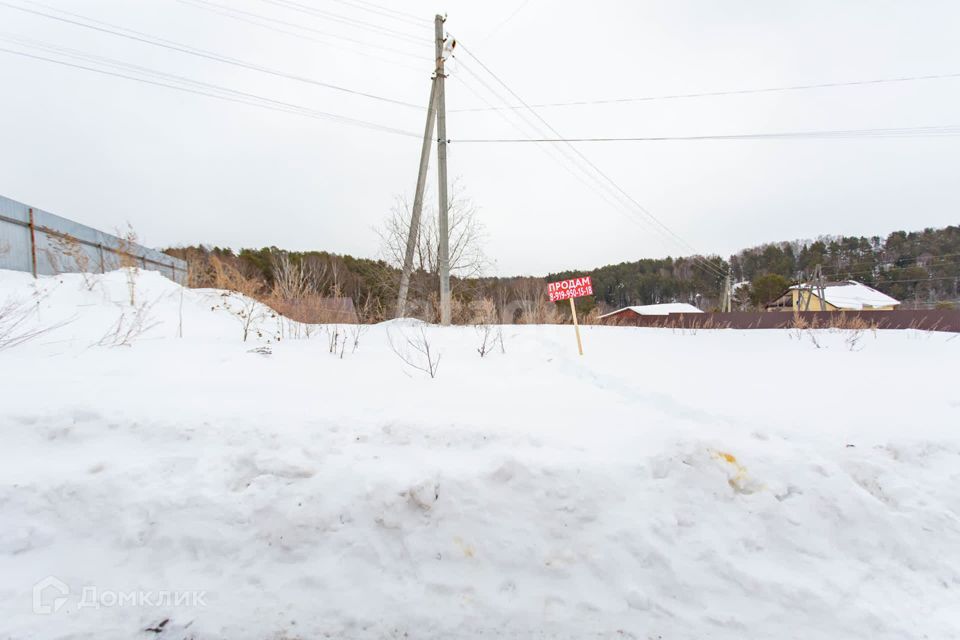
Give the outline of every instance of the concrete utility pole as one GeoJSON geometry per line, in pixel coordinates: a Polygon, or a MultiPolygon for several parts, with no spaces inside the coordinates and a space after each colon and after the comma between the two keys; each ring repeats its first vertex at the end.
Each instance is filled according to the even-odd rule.
{"type": "Polygon", "coordinates": [[[419,234],[424,192],[436,114],[437,76],[433,77],[431,88],[417,179],[410,224],[399,289],[396,313],[396,317],[405,317],[406,307],[413,264],[414,255],[418,240],[419,234]]]}
{"type": "Polygon", "coordinates": [[[730,273],[726,274],[724,282],[724,291],[721,303],[721,312],[730,313],[732,310],[732,278],[730,273]]]}
{"type": "Polygon", "coordinates": [[[440,297],[440,325],[449,325],[451,321],[451,303],[450,280],[448,204],[447,183],[447,146],[445,110],[444,35],[443,29],[444,19],[441,15],[435,15],[436,84],[437,120],[438,191],[439,197],[439,240],[438,253],[440,297]]]}
{"type": "Polygon", "coordinates": [[[818,290],[818,295],[820,299],[820,311],[826,311],[825,289],[822,268],[822,267],[819,263],[816,267],[816,271],[815,275],[817,280],[818,290]]]}

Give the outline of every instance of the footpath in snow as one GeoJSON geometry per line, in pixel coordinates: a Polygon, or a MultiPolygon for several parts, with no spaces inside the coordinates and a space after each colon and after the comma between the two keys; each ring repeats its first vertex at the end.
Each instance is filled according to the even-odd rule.
{"type": "Polygon", "coordinates": [[[678,330],[583,326],[585,356],[579,358],[570,326],[504,326],[491,331],[503,340],[481,359],[482,329],[393,322],[362,328],[297,326],[239,297],[212,290],[186,290],[154,273],[141,272],[134,283],[133,306],[125,273],[41,278],[0,270],[0,338],[41,328],[35,339],[0,350],[0,638],[221,638],[263,640],[330,638],[880,638],[960,638],[960,338],[944,333],[898,332],[678,330]],[[416,366],[424,337],[439,360],[435,379],[416,366]]]}

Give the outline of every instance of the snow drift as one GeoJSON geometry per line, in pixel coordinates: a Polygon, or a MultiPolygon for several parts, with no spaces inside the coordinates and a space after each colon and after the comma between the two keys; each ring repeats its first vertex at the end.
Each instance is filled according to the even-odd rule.
{"type": "Polygon", "coordinates": [[[472,327],[443,328],[396,322],[365,328],[295,326],[256,306],[256,327],[243,343],[237,310],[249,302],[221,292],[185,290],[153,273],[139,274],[132,306],[125,274],[40,278],[0,271],[0,300],[15,300],[30,316],[19,325],[47,329],[24,344],[0,351],[0,636],[12,638],[378,638],[523,637],[732,638],[947,638],[960,636],[960,402],[955,385],[960,342],[951,335],[908,332],[677,331],[620,327],[584,327],[585,356],[578,358],[571,326],[506,326],[500,344],[481,359],[477,351],[482,332],[472,327]],[[401,361],[390,347],[421,332],[440,358],[435,379],[401,361]],[[147,304],[141,324],[126,340],[112,340],[116,325],[147,304]]]}

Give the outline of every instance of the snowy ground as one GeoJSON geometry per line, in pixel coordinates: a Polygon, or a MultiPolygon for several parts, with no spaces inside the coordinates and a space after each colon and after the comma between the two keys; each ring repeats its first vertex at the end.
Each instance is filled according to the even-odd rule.
{"type": "Polygon", "coordinates": [[[578,357],[570,326],[504,326],[504,350],[478,356],[479,335],[473,327],[424,328],[432,348],[442,354],[436,379],[404,364],[388,345],[420,334],[414,323],[371,326],[341,357],[329,354],[328,329],[313,329],[310,339],[281,339],[295,331],[264,317],[247,343],[217,291],[187,291],[151,272],[139,275],[135,304],[150,303],[148,331],[121,339],[134,314],[122,272],[86,283],[77,275],[40,279],[0,270],[0,298],[36,306],[26,324],[56,328],[0,355],[0,638],[454,638],[960,638],[960,341],[951,334],[900,332],[795,334],[788,331],[680,331],[611,327],[584,327],[585,357],[578,357]],[[60,601],[57,582],[34,598],[34,585],[51,575],[70,590],[60,601]]]}

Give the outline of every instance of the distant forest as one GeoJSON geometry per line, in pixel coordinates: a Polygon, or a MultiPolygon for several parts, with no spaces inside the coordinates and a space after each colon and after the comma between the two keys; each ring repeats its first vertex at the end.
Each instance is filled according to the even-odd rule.
{"type": "MultiPolygon", "coordinates": [[[[544,282],[588,274],[593,278],[595,297],[577,303],[588,317],[626,306],[670,302],[689,302],[705,310],[717,308],[723,285],[720,274],[729,271],[735,283],[743,283],[736,292],[735,306],[744,309],[762,306],[789,284],[805,280],[819,264],[827,281],[854,279],[874,287],[902,301],[905,308],[960,305],[960,225],[914,232],[897,231],[885,237],[824,236],[817,239],[770,243],[745,249],[726,259],[716,255],[638,260],[581,271],[564,271],[541,277],[481,277],[453,279],[455,321],[471,322],[480,302],[497,309],[498,317],[521,322],[565,321],[567,307],[550,304],[545,298],[544,282]]],[[[198,246],[166,249],[167,253],[189,262],[191,286],[210,287],[223,285],[223,269],[228,267],[245,278],[250,292],[266,298],[289,285],[291,267],[301,270],[307,294],[325,297],[350,297],[371,321],[392,317],[400,271],[386,262],[319,251],[287,252],[274,247],[234,250],[198,246]]],[[[431,321],[436,312],[436,275],[422,270],[414,274],[410,295],[422,302],[414,308],[417,315],[431,321]]]]}

